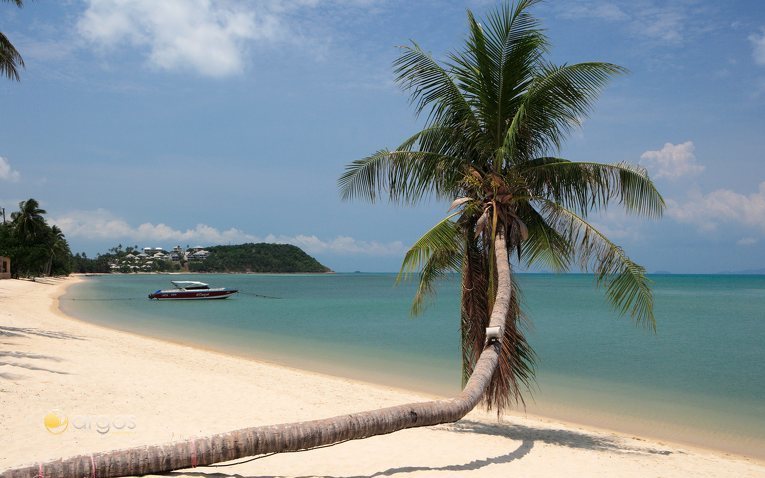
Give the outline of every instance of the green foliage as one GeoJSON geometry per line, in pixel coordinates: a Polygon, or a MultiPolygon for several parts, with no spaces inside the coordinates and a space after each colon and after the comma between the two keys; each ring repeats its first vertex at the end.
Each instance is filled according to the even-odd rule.
{"type": "MultiPolygon", "coordinates": [[[[20,77],[18,71],[20,67],[25,67],[24,62],[20,54],[6,36],[0,31],[0,76],[5,76],[9,79],[19,81],[20,77]]],[[[19,8],[23,6],[23,0],[3,0],[4,3],[13,3],[19,8]]]]}
{"type": "Polygon", "coordinates": [[[13,277],[23,277],[49,275],[67,275],[72,271],[71,254],[67,241],[62,231],[56,226],[49,226],[44,218],[45,210],[40,209],[37,201],[32,199],[19,203],[19,211],[11,213],[11,221],[0,225],[0,255],[11,257],[11,273],[13,277]]]}
{"type": "Polygon", "coordinates": [[[249,243],[240,245],[213,246],[206,249],[211,253],[204,261],[195,261],[189,262],[189,271],[194,272],[245,272],[268,273],[297,273],[301,272],[316,273],[330,272],[330,269],[325,266],[296,246],[286,244],[249,243]]]}
{"type": "MultiPolygon", "coordinates": [[[[71,257],[72,272],[79,273],[107,273],[111,272],[109,263],[111,258],[107,255],[99,255],[95,258],[88,258],[85,253],[76,253],[71,257]]],[[[124,272],[130,272],[129,270],[124,272]]]]}

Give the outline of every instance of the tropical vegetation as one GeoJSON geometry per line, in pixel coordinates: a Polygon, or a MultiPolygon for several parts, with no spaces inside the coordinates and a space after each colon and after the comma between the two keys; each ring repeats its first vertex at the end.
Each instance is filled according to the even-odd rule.
{"type": "Polygon", "coordinates": [[[0,226],[0,255],[11,257],[11,273],[13,277],[63,275],[71,273],[71,252],[67,241],[62,231],[55,225],[49,225],[44,217],[46,211],[40,208],[36,200],[31,198],[19,203],[19,210],[10,214],[10,222],[4,221],[0,226]]]}
{"type": "Polygon", "coordinates": [[[316,273],[330,272],[329,268],[325,266],[296,246],[287,244],[253,243],[248,244],[212,246],[205,249],[210,252],[209,256],[202,261],[188,263],[189,272],[237,272],[270,273],[297,273],[301,272],[316,273]]]}
{"type": "MultiPolygon", "coordinates": [[[[24,63],[23,59],[10,40],[0,31],[0,74],[5,76],[9,79],[18,81],[20,80],[19,69],[24,67],[24,63]]],[[[23,5],[23,0],[1,0],[5,3],[12,3],[21,8],[23,5]]]]}

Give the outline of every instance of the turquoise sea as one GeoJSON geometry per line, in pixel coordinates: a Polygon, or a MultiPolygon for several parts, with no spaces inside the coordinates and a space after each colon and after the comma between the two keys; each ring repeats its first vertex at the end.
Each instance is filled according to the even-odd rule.
{"type": "MultiPolygon", "coordinates": [[[[527,334],[539,357],[536,388],[527,397],[526,412],[562,420],[765,458],[765,276],[703,275],[652,275],[658,328],[656,335],[613,312],[590,275],[520,274],[524,308],[532,321],[527,334]]],[[[200,280],[200,276],[120,275],[92,277],[70,288],[61,301],[63,311],[82,320],[110,327],[307,369],[443,395],[460,390],[459,331],[459,283],[457,278],[442,281],[438,295],[422,317],[410,318],[408,310],[414,290],[413,282],[394,287],[395,274],[355,274],[311,275],[204,275],[202,280],[216,286],[238,288],[242,293],[224,301],[162,302],[147,300],[147,293],[170,286],[168,280],[200,280]]]]}

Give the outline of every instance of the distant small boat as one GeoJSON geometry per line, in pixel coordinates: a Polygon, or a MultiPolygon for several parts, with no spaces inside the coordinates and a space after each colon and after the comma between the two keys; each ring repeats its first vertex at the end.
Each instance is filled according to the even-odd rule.
{"type": "Polygon", "coordinates": [[[192,281],[170,281],[177,288],[173,289],[158,290],[148,295],[148,299],[167,300],[194,300],[217,299],[224,299],[238,292],[238,290],[225,288],[210,288],[208,284],[202,282],[192,281]]]}

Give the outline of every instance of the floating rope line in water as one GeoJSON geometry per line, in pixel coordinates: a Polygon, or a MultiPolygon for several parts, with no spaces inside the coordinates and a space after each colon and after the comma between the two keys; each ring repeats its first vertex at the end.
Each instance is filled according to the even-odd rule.
{"type": "Polygon", "coordinates": [[[253,293],[243,292],[240,291],[239,294],[244,295],[270,299],[283,299],[282,297],[278,297],[265,295],[257,294],[253,293]]]}
{"type": "Polygon", "coordinates": [[[127,298],[61,298],[58,300],[79,301],[111,301],[132,300],[137,300],[140,298],[134,297],[129,297],[127,298]]]}
{"type": "MultiPolygon", "coordinates": [[[[117,301],[138,300],[143,298],[133,297],[129,297],[125,298],[61,298],[58,300],[71,301],[117,301]]],[[[250,296],[268,299],[274,299],[279,300],[284,298],[280,297],[270,296],[252,293],[243,292],[239,292],[240,294],[250,296]]]]}

